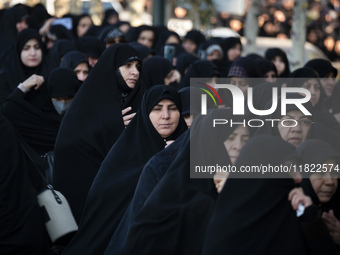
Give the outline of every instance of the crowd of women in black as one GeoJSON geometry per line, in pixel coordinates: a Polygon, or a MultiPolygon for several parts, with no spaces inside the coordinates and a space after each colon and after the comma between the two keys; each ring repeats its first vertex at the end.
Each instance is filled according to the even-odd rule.
{"type": "MultiPolygon", "coordinates": [[[[334,83],[337,71],[328,60],[313,59],[297,70],[290,70],[286,54],[278,48],[269,48],[264,56],[253,54],[241,57],[242,45],[239,38],[207,38],[198,30],[189,31],[183,39],[165,27],[147,26],[131,27],[128,22],[121,22],[116,10],[107,10],[101,26],[94,26],[89,15],[70,16],[73,20],[73,31],[52,23],[56,19],[50,16],[41,4],[32,8],[19,5],[5,11],[1,21],[0,124],[1,144],[0,254],[120,254],[338,254],[340,245],[340,207],[337,171],[340,159],[340,87],[334,83]],[[240,89],[246,99],[252,87],[253,108],[266,111],[272,108],[272,91],[293,87],[308,89],[312,98],[302,106],[312,114],[307,114],[294,104],[287,105],[286,113],[282,114],[281,98],[279,93],[277,108],[267,116],[255,116],[245,104],[245,115],[234,115],[235,106],[230,93],[219,90],[208,99],[208,114],[201,116],[201,106],[190,102],[190,96],[201,97],[202,91],[189,82],[191,78],[199,78],[206,87],[214,88],[221,78],[240,89]],[[46,163],[41,157],[54,159],[53,172],[44,172],[47,178],[68,200],[79,229],[54,243],[50,240],[44,225],[45,221],[36,200],[36,195],[44,188],[36,167],[46,163]],[[280,178],[261,176],[239,176],[235,173],[204,174],[203,178],[190,178],[193,160],[196,165],[254,166],[267,165],[276,166],[293,164],[302,165],[320,164],[324,166],[322,173],[293,174],[286,173],[280,178]],[[275,119],[280,121],[265,123],[260,127],[242,124],[253,118],[275,119]],[[172,45],[176,51],[171,61],[163,56],[165,45],[172,45]],[[232,119],[238,125],[211,125],[214,119],[232,119]]],[[[290,93],[289,99],[300,100],[306,95],[290,93]]]]}

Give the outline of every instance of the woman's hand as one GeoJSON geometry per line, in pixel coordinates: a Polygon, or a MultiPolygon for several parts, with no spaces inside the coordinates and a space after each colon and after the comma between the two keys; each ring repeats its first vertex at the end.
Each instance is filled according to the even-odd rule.
{"type": "Polygon", "coordinates": [[[297,210],[300,203],[306,208],[307,207],[311,205],[312,205],[312,201],[310,197],[305,195],[303,192],[302,188],[295,188],[291,190],[288,197],[288,200],[291,201],[291,204],[294,210],[297,210]]]}
{"type": "Polygon", "coordinates": [[[333,210],[331,210],[327,213],[328,212],[323,212],[322,217],[327,227],[334,242],[338,245],[340,245],[340,223],[336,217],[335,216],[333,210]]]}
{"type": "Polygon", "coordinates": [[[53,17],[51,18],[49,18],[40,29],[39,32],[39,33],[42,37],[45,36],[50,29],[52,22],[57,18],[53,17]]]}
{"type": "Polygon", "coordinates": [[[38,90],[40,88],[44,81],[44,77],[39,75],[34,74],[31,76],[23,82],[21,83],[27,90],[31,90],[34,86],[34,90],[38,90]]]}
{"type": "Polygon", "coordinates": [[[166,140],[166,144],[165,149],[167,147],[175,141],[176,140],[168,140],[167,142],[166,140]]]}
{"type": "Polygon", "coordinates": [[[134,113],[124,116],[126,113],[132,110],[132,107],[128,107],[124,109],[123,108],[122,113],[124,124],[125,127],[129,124],[131,120],[135,115],[137,113],[134,113]]]}

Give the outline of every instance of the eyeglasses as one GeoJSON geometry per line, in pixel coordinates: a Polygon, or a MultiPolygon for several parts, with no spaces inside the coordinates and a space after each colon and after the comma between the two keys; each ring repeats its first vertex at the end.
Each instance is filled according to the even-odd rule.
{"type": "Polygon", "coordinates": [[[283,126],[290,127],[294,127],[298,124],[302,127],[309,127],[314,123],[311,120],[305,119],[296,120],[292,119],[282,119],[281,122],[283,126]]]}

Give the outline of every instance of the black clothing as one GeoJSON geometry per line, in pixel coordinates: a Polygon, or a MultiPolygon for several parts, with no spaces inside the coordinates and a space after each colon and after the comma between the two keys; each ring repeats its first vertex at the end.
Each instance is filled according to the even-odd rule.
{"type": "Polygon", "coordinates": [[[22,148],[20,138],[11,124],[0,114],[0,133],[1,137],[0,156],[0,162],[1,166],[0,175],[0,235],[0,254],[7,255],[47,255],[49,251],[50,241],[45,228],[41,210],[36,199],[37,192],[40,192],[42,187],[40,182],[41,178],[22,148]]]}
{"type": "MultiPolygon", "coordinates": [[[[184,134],[168,148],[151,159],[146,166],[140,178],[134,197],[127,214],[114,235],[105,254],[150,254],[200,254],[206,228],[215,204],[217,193],[213,183],[212,175],[203,177],[210,177],[203,179],[191,175],[192,165],[211,165],[211,163],[222,165],[232,164],[223,143],[237,126],[212,127],[212,120],[216,118],[232,118],[232,111],[228,109],[221,109],[209,112],[207,116],[196,117],[190,131],[184,134]]],[[[242,117],[236,117],[237,122],[242,117]]]]}
{"type": "Polygon", "coordinates": [[[47,55],[48,62],[52,65],[53,68],[59,67],[61,60],[65,54],[71,51],[75,51],[76,50],[76,46],[73,41],[65,39],[58,39],[49,51],[47,55]]]}
{"type": "Polygon", "coordinates": [[[195,62],[195,61],[199,59],[194,55],[189,53],[183,53],[178,56],[176,64],[176,69],[180,72],[181,76],[181,78],[182,80],[187,70],[191,64],[195,62]]]}
{"type": "Polygon", "coordinates": [[[164,84],[164,80],[166,76],[170,73],[170,71],[174,69],[174,68],[171,62],[163,57],[159,56],[153,56],[143,61],[142,81],[144,86],[147,88],[149,88],[155,85],[157,85],[164,84]]]}
{"type": "MultiPolygon", "coordinates": [[[[214,212],[206,232],[203,250],[202,254],[252,254],[256,255],[271,254],[306,254],[303,242],[300,224],[293,209],[288,200],[288,194],[294,187],[294,182],[287,173],[287,179],[265,179],[261,178],[253,179],[234,179],[231,172],[217,201],[214,212]]],[[[278,138],[269,136],[260,136],[252,139],[244,146],[239,156],[235,165],[238,169],[242,166],[258,166],[261,164],[279,165],[290,159],[295,152],[294,147],[278,138]]]]}
{"type": "MultiPolygon", "coordinates": [[[[24,45],[31,39],[37,39],[41,49],[43,45],[39,34],[37,31],[28,28],[20,32],[17,39],[17,46],[12,53],[11,57],[11,61],[9,61],[7,66],[2,70],[0,77],[0,104],[2,104],[5,100],[16,88],[20,83],[24,81],[32,75],[35,74],[45,77],[44,78],[46,82],[48,75],[51,70],[51,67],[46,59],[42,49],[42,61],[38,66],[34,67],[28,67],[23,64],[21,60],[20,54],[23,49],[24,45]]],[[[28,93],[26,97],[26,100],[38,108],[44,110],[48,108],[49,102],[46,86],[46,83],[43,83],[39,89],[39,90],[28,93]]]]}
{"type": "Polygon", "coordinates": [[[116,76],[116,71],[127,59],[139,55],[131,46],[124,44],[116,44],[107,48],[80,88],[64,118],[58,134],[55,149],[54,182],[56,189],[60,190],[68,200],[76,220],[79,222],[88,192],[100,166],[106,155],[112,146],[116,141],[124,129],[124,125],[121,111],[129,106],[133,108],[128,114],[136,112],[140,104],[143,93],[143,89],[138,82],[134,89],[124,97],[118,87],[118,80],[116,76]]]}
{"type": "Polygon", "coordinates": [[[66,249],[64,254],[102,254],[105,250],[132,198],[140,175],[144,166],[151,157],[164,148],[166,139],[175,139],[187,129],[186,125],[182,117],[180,117],[178,126],[174,132],[167,138],[162,138],[153,125],[149,117],[150,112],[157,103],[163,99],[169,99],[175,103],[179,111],[181,111],[181,104],[179,95],[176,90],[168,86],[162,85],[155,86],[146,91],[139,109],[136,115],[129,124],[109,152],[102,164],[88,194],[78,233],[66,249]]]}
{"type": "Polygon", "coordinates": [[[271,61],[275,60],[276,57],[280,57],[282,61],[283,61],[285,65],[285,69],[282,74],[279,75],[279,78],[284,78],[289,76],[290,75],[290,71],[289,62],[287,56],[285,52],[279,48],[269,48],[265,53],[265,58],[271,61]]]}

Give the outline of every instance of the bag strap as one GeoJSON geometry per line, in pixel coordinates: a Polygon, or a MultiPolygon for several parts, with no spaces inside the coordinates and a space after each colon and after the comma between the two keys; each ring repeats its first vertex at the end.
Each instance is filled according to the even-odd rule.
{"type": "Polygon", "coordinates": [[[29,158],[33,164],[35,168],[39,173],[40,177],[42,178],[43,182],[47,189],[51,190],[54,196],[56,201],[58,204],[62,204],[62,201],[58,195],[55,191],[53,186],[51,185],[53,184],[47,183],[45,176],[42,173],[37,165],[36,161],[34,160],[33,159],[32,154],[31,156],[32,150],[30,154],[30,148],[25,141],[23,141],[21,137],[19,139],[23,149],[26,154],[29,158]]]}

